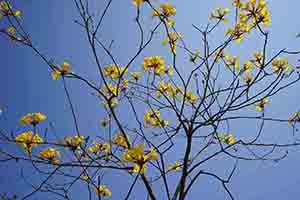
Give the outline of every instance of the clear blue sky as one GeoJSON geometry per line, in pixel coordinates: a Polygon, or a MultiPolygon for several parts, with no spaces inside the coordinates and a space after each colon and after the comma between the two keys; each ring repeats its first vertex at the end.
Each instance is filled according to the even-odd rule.
{"type": "MultiPolygon", "coordinates": [[[[62,84],[51,79],[50,71],[43,61],[29,49],[18,45],[14,45],[5,38],[1,37],[1,44],[0,48],[1,58],[0,104],[8,108],[4,116],[8,119],[0,118],[0,127],[18,132],[24,130],[17,125],[19,117],[26,113],[39,111],[47,114],[48,120],[54,124],[57,135],[74,134],[75,132],[71,115],[64,92],[62,84]]],[[[81,27],[74,23],[78,16],[73,2],[56,0],[46,1],[27,0],[15,3],[22,11],[26,30],[30,33],[34,43],[49,58],[53,58],[56,63],[61,63],[65,60],[69,60],[73,71],[83,75],[94,81],[100,80],[95,72],[96,67],[87,44],[86,36],[81,27]]],[[[248,200],[281,199],[299,199],[299,188],[300,176],[298,172],[298,165],[300,161],[299,151],[297,147],[289,151],[288,157],[279,163],[260,161],[245,161],[239,162],[238,169],[229,186],[236,199],[248,200]]],[[[111,9],[105,19],[100,36],[107,45],[112,39],[114,42],[112,52],[121,64],[128,62],[128,57],[136,51],[137,45],[137,28],[134,22],[135,8],[130,0],[114,0],[111,9]]],[[[271,25],[269,53],[271,54],[285,47],[293,49],[299,49],[300,40],[295,38],[300,29],[299,13],[300,2],[295,0],[269,1],[272,21],[271,25]]],[[[231,1],[227,0],[200,1],[194,0],[184,1],[174,0],[170,2],[177,7],[176,26],[177,30],[183,34],[185,39],[193,49],[201,42],[199,33],[193,29],[192,24],[202,27],[206,25],[210,11],[217,7],[231,7],[231,1]]],[[[69,85],[77,113],[80,113],[79,122],[81,131],[86,135],[96,135],[100,133],[99,120],[103,115],[99,102],[83,85],[71,80],[69,85]]],[[[0,192],[25,194],[31,191],[16,174],[20,172],[14,163],[0,165],[0,192]]],[[[299,108],[299,84],[281,94],[281,98],[274,98],[271,102],[271,110],[268,114],[283,118],[288,117],[291,113],[299,108]]],[[[203,178],[191,194],[190,199],[213,199],[218,200],[229,199],[219,183],[211,179],[203,178]]],[[[258,48],[262,46],[262,40],[256,40],[255,34],[245,39],[245,43],[231,47],[232,54],[238,53],[242,58],[247,57],[258,48]]],[[[291,129],[285,125],[272,125],[266,127],[265,136],[273,141],[288,141],[284,138],[291,138],[291,129]]],[[[162,35],[156,35],[154,42],[136,61],[136,69],[140,69],[143,56],[162,55],[169,59],[166,48],[161,47],[162,35]]],[[[112,186],[113,194],[112,199],[119,199],[118,195],[126,181],[120,181],[119,174],[110,174],[106,184],[112,186]]],[[[228,170],[228,161],[222,168],[222,162],[216,161],[206,165],[206,169],[215,170],[225,175],[228,170]]],[[[154,24],[149,8],[142,7],[144,29],[154,24]]],[[[103,9],[105,1],[90,0],[90,5],[98,16],[103,9]]],[[[256,129],[245,123],[239,123],[234,126],[241,135],[256,129]]],[[[85,194],[77,190],[74,200],[79,199],[85,199],[85,194]]],[[[11,151],[19,151],[18,146],[11,147],[11,151]]],[[[103,64],[109,64],[109,59],[104,57],[103,64]]],[[[52,197],[43,196],[44,200],[52,197]]],[[[162,1],[153,1],[157,4],[162,1]]],[[[136,193],[142,192],[137,189],[136,193]]]]}

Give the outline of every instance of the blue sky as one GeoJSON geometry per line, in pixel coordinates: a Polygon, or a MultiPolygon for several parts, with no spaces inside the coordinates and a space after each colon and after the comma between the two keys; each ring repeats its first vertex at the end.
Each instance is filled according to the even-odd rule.
{"type": "MultiPolygon", "coordinates": [[[[39,111],[47,114],[48,120],[55,125],[55,134],[60,137],[64,135],[75,134],[72,118],[62,84],[51,79],[50,71],[42,60],[28,48],[13,44],[6,38],[2,37],[0,49],[1,58],[0,105],[5,106],[7,110],[0,120],[0,125],[3,129],[18,132],[26,129],[18,127],[18,119],[26,113],[39,111]]],[[[35,45],[49,58],[53,58],[57,64],[66,60],[70,61],[72,70],[96,82],[99,81],[95,64],[88,46],[86,35],[80,26],[73,22],[79,17],[72,1],[42,1],[30,0],[15,3],[23,12],[24,26],[31,36],[35,45]]],[[[298,198],[299,194],[298,188],[300,177],[298,173],[299,149],[296,147],[290,150],[287,158],[278,163],[263,161],[241,161],[229,187],[236,198],[244,200],[261,199],[283,199],[287,197],[294,199],[298,198]]],[[[126,64],[129,58],[137,49],[137,27],[134,22],[135,14],[135,9],[130,0],[114,0],[101,29],[100,37],[107,46],[110,41],[114,40],[112,51],[120,64],[126,64]]],[[[299,30],[298,9],[300,5],[299,1],[293,0],[285,1],[270,1],[268,6],[271,12],[272,22],[270,28],[270,41],[268,53],[271,55],[283,48],[287,47],[298,51],[300,40],[295,37],[299,30]]],[[[202,1],[191,0],[185,1],[174,0],[170,2],[177,7],[176,29],[183,34],[185,39],[193,50],[198,48],[201,41],[199,33],[193,28],[192,23],[202,28],[206,25],[209,13],[217,7],[230,7],[232,1],[226,0],[202,1]]],[[[99,118],[104,116],[99,102],[84,85],[75,81],[68,81],[76,112],[80,113],[79,118],[80,130],[86,135],[97,135],[102,131],[99,125],[99,118]]],[[[299,108],[299,85],[295,85],[277,98],[272,99],[269,115],[285,118],[299,108]]],[[[17,193],[23,195],[31,191],[16,174],[19,168],[13,163],[0,164],[0,192],[17,193]]],[[[209,178],[202,178],[190,196],[190,200],[199,197],[205,199],[229,199],[219,183],[209,178]]],[[[292,141],[291,130],[287,125],[268,124],[265,129],[265,137],[271,141],[292,141]]],[[[234,45],[230,50],[234,55],[236,51],[241,58],[247,58],[253,52],[262,46],[263,41],[256,38],[257,33],[247,37],[243,45],[234,45]]],[[[154,43],[136,60],[134,68],[139,69],[144,56],[163,55],[168,63],[172,60],[166,48],[161,46],[162,35],[158,33],[155,37],[154,43]]],[[[118,199],[122,186],[128,184],[127,180],[120,181],[120,174],[109,173],[107,179],[107,185],[117,189],[113,193],[112,199],[118,199]]],[[[217,160],[205,165],[206,169],[217,171],[224,175],[228,174],[232,162],[228,160],[223,161],[217,160]]],[[[155,24],[148,7],[142,7],[142,23],[146,30],[155,24]]],[[[240,131],[240,137],[253,131],[253,125],[242,122],[232,126],[240,131]]],[[[96,16],[103,10],[105,1],[90,0],[90,5],[96,16]]],[[[74,190],[75,199],[85,199],[85,194],[74,190]]],[[[99,51],[105,65],[110,62],[103,52],[99,51]]],[[[185,61],[179,60],[180,70],[185,71],[185,61]]],[[[213,40],[222,38],[224,26],[213,40]]],[[[142,193],[139,185],[135,191],[137,196],[142,193]]],[[[12,151],[19,151],[19,147],[11,146],[12,151]]],[[[127,116],[126,110],[119,113],[123,116],[127,116]]],[[[292,64],[297,64],[294,58],[292,64]]],[[[46,199],[51,199],[50,197],[42,196],[46,199]]],[[[161,1],[153,2],[158,5],[161,1]]],[[[136,199],[133,195],[132,199],[136,199]]]]}

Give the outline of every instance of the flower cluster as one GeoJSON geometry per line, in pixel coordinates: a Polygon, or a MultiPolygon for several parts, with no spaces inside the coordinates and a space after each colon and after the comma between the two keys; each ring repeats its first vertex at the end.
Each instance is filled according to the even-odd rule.
{"type": "Polygon", "coordinates": [[[148,57],[144,58],[143,64],[142,64],[144,71],[149,71],[150,73],[154,73],[156,75],[163,75],[165,70],[165,63],[163,59],[159,56],[154,56],[152,57],[148,57]]]}
{"type": "Polygon", "coordinates": [[[106,154],[109,153],[110,147],[111,149],[110,144],[106,143],[97,143],[96,139],[95,141],[94,139],[93,144],[95,145],[88,148],[88,152],[91,153],[98,154],[102,152],[105,152],[106,154]]]}
{"type": "Polygon", "coordinates": [[[156,151],[153,149],[149,149],[149,153],[145,154],[144,149],[144,145],[140,144],[142,145],[137,145],[136,147],[127,151],[123,156],[123,160],[134,164],[134,168],[133,168],[132,172],[137,173],[144,174],[147,168],[147,162],[151,161],[152,160],[156,160],[158,159],[158,155],[156,151]]]}
{"type": "Polygon", "coordinates": [[[121,67],[114,64],[110,64],[104,68],[104,75],[105,77],[109,77],[113,80],[115,80],[119,78],[124,74],[128,72],[128,71],[125,67],[121,67]]]}
{"type": "Polygon", "coordinates": [[[35,126],[41,122],[45,120],[46,120],[46,116],[43,114],[39,112],[34,112],[36,113],[29,113],[22,117],[19,122],[20,122],[21,125],[31,124],[31,125],[35,126]]]}
{"type": "Polygon", "coordinates": [[[169,32],[168,35],[168,39],[163,40],[163,44],[164,46],[168,44],[170,45],[171,52],[174,54],[176,54],[177,47],[176,42],[181,39],[183,38],[181,34],[176,32],[177,33],[173,32],[169,32]]]}
{"type": "Polygon", "coordinates": [[[44,159],[45,160],[49,161],[54,164],[58,164],[61,162],[58,160],[54,158],[59,158],[61,156],[60,152],[56,150],[57,149],[51,147],[51,148],[46,149],[42,150],[39,154],[40,158],[44,159]]]}
{"type": "Polygon", "coordinates": [[[244,3],[240,0],[234,0],[232,5],[238,9],[239,9],[238,20],[234,28],[230,27],[226,33],[226,35],[230,35],[232,38],[238,42],[240,42],[243,40],[245,33],[250,33],[251,30],[255,28],[261,23],[265,26],[268,26],[271,22],[270,13],[267,8],[267,4],[266,4],[265,0],[248,0],[250,1],[244,3]]]}
{"type": "Polygon", "coordinates": [[[153,128],[163,128],[167,127],[169,122],[167,120],[161,119],[161,115],[159,111],[160,110],[147,110],[144,115],[144,127],[147,128],[148,128],[150,124],[153,128]]]}
{"type": "Polygon", "coordinates": [[[67,137],[67,136],[64,138],[66,145],[70,147],[71,149],[75,150],[79,148],[80,148],[81,144],[82,145],[84,141],[84,137],[85,136],[78,135],[71,137],[67,137]]]}
{"type": "Polygon", "coordinates": [[[15,138],[16,142],[17,143],[21,145],[25,150],[26,152],[30,153],[32,152],[32,148],[37,146],[38,144],[42,144],[44,142],[42,138],[37,134],[35,134],[31,131],[26,132],[22,133],[15,138]]]}
{"type": "Polygon", "coordinates": [[[116,135],[113,139],[112,143],[122,147],[125,149],[128,149],[128,145],[127,140],[129,143],[129,139],[127,135],[125,136],[128,138],[126,138],[120,133],[116,135]]]}
{"type": "Polygon", "coordinates": [[[273,69],[274,69],[274,73],[278,74],[282,71],[285,72],[289,72],[287,71],[291,68],[290,67],[288,60],[283,58],[279,58],[275,59],[272,63],[273,69]]]}

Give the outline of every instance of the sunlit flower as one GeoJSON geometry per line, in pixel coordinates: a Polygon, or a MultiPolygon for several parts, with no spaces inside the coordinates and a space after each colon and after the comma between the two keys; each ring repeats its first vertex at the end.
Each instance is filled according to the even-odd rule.
{"type": "Polygon", "coordinates": [[[160,110],[153,110],[147,110],[144,115],[144,127],[147,128],[148,128],[150,124],[153,128],[164,128],[168,126],[168,121],[161,118],[161,115],[159,111],[160,110]]]}
{"type": "Polygon", "coordinates": [[[41,122],[45,120],[46,120],[46,116],[43,114],[39,112],[34,112],[36,113],[29,113],[22,117],[19,122],[20,122],[21,125],[30,124],[34,126],[35,126],[41,122]]]}
{"type": "Polygon", "coordinates": [[[39,144],[43,143],[43,139],[37,134],[33,134],[32,130],[27,132],[22,133],[16,137],[16,143],[20,144],[26,151],[26,152],[30,153],[32,152],[32,148],[37,146],[39,144]]]}
{"type": "Polygon", "coordinates": [[[122,147],[126,149],[128,149],[128,145],[127,140],[129,143],[129,139],[127,135],[126,136],[127,138],[124,137],[123,134],[120,133],[116,135],[113,139],[112,143],[122,147]]]}
{"type": "Polygon", "coordinates": [[[97,143],[94,139],[93,144],[95,145],[88,148],[88,152],[91,153],[98,154],[102,152],[109,153],[110,148],[110,144],[106,143],[97,143]]]}
{"type": "Polygon", "coordinates": [[[68,72],[70,68],[70,64],[68,62],[64,62],[62,67],[61,67],[58,65],[57,65],[55,70],[52,72],[52,76],[53,80],[57,80],[62,76],[64,76],[67,72],[68,74],[68,72]]]}
{"type": "Polygon", "coordinates": [[[151,57],[148,57],[144,58],[144,61],[142,65],[144,70],[144,71],[148,71],[157,75],[163,75],[165,70],[165,66],[164,61],[160,56],[155,56],[151,57]]]}
{"type": "Polygon", "coordinates": [[[59,164],[60,161],[54,158],[59,158],[61,156],[60,152],[56,150],[57,149],[50,147],[52,148],[45,149],[40,152],[39,155],[42,159],[47,160],[53,163],[54,164],[59,164]]]}
{"type": "Polygon", "coordinates": [[[129,162],[134,163],[134,167],[132,171],[131,172],[144,174],[147,168],[147,162],[151,161],[152,160],[156,160],[158,159],[158,155],[156,151],[154,149],[150,149],[148,153],[146,155],[144,152],[144,145],[140,144],[142,145],[138,145],[134,148],[127,151],[123,156],[123,160],[129,162]]]}
{"type": "Polygon", "coordinates": [[[259,111],[264,111],[265,107],[265,105],[269,103],[269,100],[267,98],[263,98],[262,101],[261,99],[259,103],[255,105],[255,108],[259,111]]]}
{"type": "Polygon", "coordinates": [[[175,16],[176,14],[176,8],[170,4],[168,3],[162,3],[160,6],[161,10],[157,9],[156,8],[153,12],[153,16],[162,16],[167,18],[171,16],[175,16]]]}
{"type": "Polygon", "coordinates": [[[108,188],[105,187],[107,186],[101,185],[99,187],[95,188],[95,193],[96,191],[97,195],[101,196],[105,196],[109,197],[113,194],[112,193],[108,188]]]}
{"type": "Polygon", "coordinates": [[[63,139],[65,140],[67,147],[68,145],[71,149],[75,150],[77,149],[83,144],[84,140],[84,136],[78,135],[76,135],[72,137],[67,137],[67,136],[63,139]]]}
{"type": "Polygon", "coordinates": [[[279,73],[282,71],[285,72],[289,72],[287,71],[291,68],[290,67],[288,60],[284,58],[279,58],[275,59],[272,63],[273,69],[274,69],[274,73],[278,74],[279,73]]]}

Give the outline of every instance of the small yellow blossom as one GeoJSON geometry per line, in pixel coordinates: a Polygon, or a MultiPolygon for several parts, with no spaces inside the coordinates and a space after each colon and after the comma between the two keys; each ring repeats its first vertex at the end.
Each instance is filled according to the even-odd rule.
{"type": "Polygon", "coordinates": [[[168,171],[177,171],[181,170],[182,166],[182,163],[181,163],[177,161],[175,163],[171,164],[168,165],[168,171]]]}
{"type": "Polygon", "coordinates": [[[228,134],[224,134],[218,137],[220,141],[231,145],[235,144],[235,140],[232,134],[230,134],[226,135],[228,134]]]}
{"type": "Polygon", "coordinates": [[[162,94],[164,94],[168,96],[172,96],[170,95],[172,91],[172,87],[170,83],[167,84],[167,86],[164,80],[162,80],[159,85],[158,91],[156,92],[156,96],[159,98],[161,98],[162,94]]]}
{"type": "Polygon", "coordinates": [[[130,75],[132,80],[136,81],[140,80],[142,75],[141,72],[132,72],[130,75]]]}
{"type": "Polygon", "coordinates": [[[99,187],[95,188],[95,193],[96,191],[97,195],[101,196],[105,196],[109,197],[113,194],[112,193],[108,188],[105,187],[107,186],[101,185],[99,187]]]}
{"type": "Polygon", "coordinates": [[[59,160],[58,160],[54,158],[59,158],[61,156],[60,152],[56,150],[57,149],[50,147],[52,148],[45,149],[40,152],[39,155],[42,159],[50,161],[54,164],[59,164],[59,160]]]}
{"type": "Polygon", "coordinates": [[[144,61],[142,65],[144,70],[144,71],[148,71],[157,75],[163,75],[165,70],[165,66],[164,61],[160,56],[155,56],[151,57],[148,57],[144,58],[144,61]]]}
{"type": "Polygon", "coordinates": [[[133,0],[133,4],[138,7],[142,5],[145,1],[146,0],[133,0]]]}
{"type": "Polygon", "coordinates": [[[75,135],[75,136],[68,138],[70,137],[65,137],[64,139],[67,145],[68,146],[72,149],[75,150],[77,149],[83,144],[84,140],[84,136],[79,135],[75,135]]]}
{"type": "Polygon", "coordinates": [[[43,139],[37,134],[33,134],[32,130],[27,132],[22,133],[16,137],[16,143],[20,144],[28,153],[30,153],[32,152],[32,148],[37,146],[39,144],[43,143],[43,139]]]}
{"type": "Polygon", "coordinates": [[[140,144],[142,145],[138,145],[134,148],[127,151],[123,156],[123,160],[129,162],[134,163],[134,167],[132,172],[137,173],[144,174],[147,168],[147,162],[151,161],[152,160],[156,160],[158,159],[158,155],[156,151],[154,149],[150,149],[149,152],[150,153],[145,154],[144,151],[144,145],[140,144]]]}
{"type": "Polygon", "coordinates": [[[195,104],[196,103],[198,99],[197,96],[193,95],[193,94],[192,90],[188,90],[185,96],[186,96],[187,101],[192,104],[195,104]]]}
{"type": "Polygon", "coordinates": [[[124,68],[126,67],[121,67],[114,64],[110,64],[104,68],[104,76],[109,77],[113,80],[115,80],[119,78],[124,74],[128,72],[128,69],[124,68]]]}
{"type": "Polygon", "coordinates": [[[243,63],[243,66],[246,73],[248,73],[252,70],[253,66],[253,63],[250,61],[246,61],[248,62],[243,63]]]}
{"type": "Polygon", "coordinates": [[[126,134],[127,139],[123,136],[124,135],[120,133],[116,135],[113,139],[112,143],[122,147],[125,149],[129,149],[128,148],[127,140],[129,142],[129,139],[127,135],[126,134]]]}
{"type": "Polygon", "coordinates": [[[267,98],[263,98],[262,101],[261,99],[259,103],[255,105],[255,108],[259,111],[264,111],[265,107],[265,105],[269,103],[269,100],[267,98]]]}
{"type": "Polygon", "coordinates": [[[101,152],[109,153],[110,148],[110,144],[106,143],[98,143],[95,141],[93,141],[94,146],[89,147],[88,150],[89,153],[99,154],[101,152]]]}
{"type": "Polygon", "coordinates": [[[250,84],[253,82],[253,76],[250,74],[246,74],[243,79],[245,80],[243,81],[247,82],[245,83],[249,85],[250,84]]]}
{"type": "Polygon", "coordinates": [[[56,66],[56,69],[52,72],[52,76],[53,80],[57,80],[62,76],[64,76],[67,72],[68,74],[68,72],[70,68],[70,64],[68,62],[64,62],[62,67],[58,66],[60,65],[56,66]]]}
{"type": "Polygon", "coordinates": [[[176,14],[176,8],[170,4],[168,3],[162,3],[160,6],[161,10],[157,9],[156,8],[153,12],[153,16],[160,16],[168,18],[168,17],[175,16],[176,14]]]}
{"type": "Polygon", "coordinates": [[[161,119],[161,115],[159,111],[160,110],[147,110],[145,114],[144,115],[144,127],[146,128],[150,125],[154,128],[164,128],[168,126],[168,121],[166,120],[161,119]]]}
{"type": "Polygon", "coordinates": [[[290,66],[288,60],[284,58],[279,58],[275,59],[272,63],[273,69],[274,69],[274,73],[279,74],[281,71],[288,72],[288,71],[290,68],[290,66]]]}
{"type": "Polygon", "coordinates": [[[226,8],[222,10],[221,8],[217,8],[216,12],[211,12],[209,20],[210,19],[211,20],[213,19],[217,19],[226,23],[228,21],[225,17],[225,15],[226,15],[230,12],[229,8],[226,8]]]}
{"type": "Polygon", "coordinates": [[[46,116],[43,114],[39,112],[34,112],[36,113],[29,113],[22,117],[19,122],[20,122],[21,125],[30,124],[34,126],[35,126],[41,122],[45,120],[46,120],[46,116]]]}

